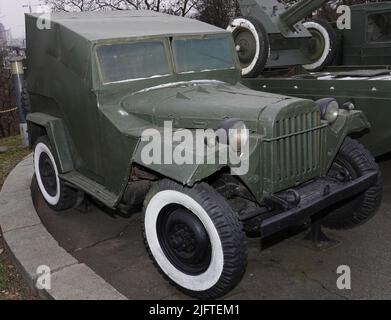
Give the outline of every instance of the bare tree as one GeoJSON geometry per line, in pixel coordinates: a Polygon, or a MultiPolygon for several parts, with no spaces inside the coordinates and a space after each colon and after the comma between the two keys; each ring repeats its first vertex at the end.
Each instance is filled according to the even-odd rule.
{"type": "Polygon", "coordinates": [[[198,0],[197,3],[196,8],[198,12],[195,17],[204,22],[223,28],[227,27],[231,19],[235,17],[240,15],[240,11],[239,4],[237,0],[198,0]]]}
{"type": "Polygon", "coordinates": [[[56,0],[46,0],[46,4],[50,6],[51,7],[53,11],[92,11],[96,10],[100,8],[99,3],[99,1],[95,0],[60,0],[62,1],[56,0]]]}
{"type": "Polygon", "coordinates": [[[46,3],[55,11],[85,11],[108,10],[149,10],[183,16],[189,15],[194,9],[198,0],[46,0],[46,3]]]}

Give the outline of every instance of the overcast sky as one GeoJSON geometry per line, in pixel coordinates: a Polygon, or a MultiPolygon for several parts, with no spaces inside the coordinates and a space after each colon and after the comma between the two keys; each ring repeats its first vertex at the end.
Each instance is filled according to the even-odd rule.
{"type": "Polygon", "coordinates": [[[35,11],[37,6],[41,1],[39,0],[0,0],[0,22],[3,23],[6,29],[11,29],[12,37],[17,38],[24,37],[25,32],[24,28],[24,13],[29,11],[28,7],[31,2],[32,11],[35,11]],[[25,4],[27,7],[23,7],[25,4]]]}

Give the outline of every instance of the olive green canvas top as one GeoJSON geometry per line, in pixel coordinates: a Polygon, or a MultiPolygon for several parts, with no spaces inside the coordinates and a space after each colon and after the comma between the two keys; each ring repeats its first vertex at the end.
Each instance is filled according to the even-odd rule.
{"type": "MultiPolygon", "coordinates": [[[[168,36],[172,34],[178,35],[195,34],[223,33],[227,31],[193,19],[188,19],[176,16],[167,15],[151,11],[145,11],[131,10],[129,11],[95,12],[69,13],[52,13],[51,18],[51,22],[71,31],[88,40],[94,42],[101,40],[154,36],[163,35],[168,36]]],[[[32,14],[35,18],[39,18],[39,14],[32,14]]]]}

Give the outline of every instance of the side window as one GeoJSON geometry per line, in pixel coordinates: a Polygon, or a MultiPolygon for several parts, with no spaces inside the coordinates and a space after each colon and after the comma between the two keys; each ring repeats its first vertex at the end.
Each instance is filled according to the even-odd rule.
{"type": "Polygon", "coordinates": [[[384,42],[391,41],[391,13],[380,13],[376,14],[372,14],[368,16],[367,38],[368,42],[384,42]]]}

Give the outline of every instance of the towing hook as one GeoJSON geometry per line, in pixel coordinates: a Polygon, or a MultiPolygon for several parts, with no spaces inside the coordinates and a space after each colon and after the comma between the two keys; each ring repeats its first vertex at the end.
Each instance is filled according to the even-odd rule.
{"type": "Polygon", "coordinates": [[[295,190],[293,189],[291,189],[286,191],[285,198],[286,202],[290,204],[291,206],[295,206],[299,205],[301,201],[301,197],[299,193],[295,190]]]}

